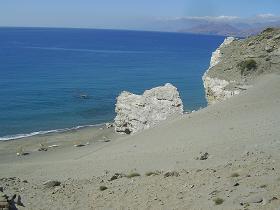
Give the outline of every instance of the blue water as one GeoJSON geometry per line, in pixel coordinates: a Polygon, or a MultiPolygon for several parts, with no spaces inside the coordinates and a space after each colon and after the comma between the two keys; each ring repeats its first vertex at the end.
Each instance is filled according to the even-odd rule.
{"type": "Polygon", "coordinates": [[[135,93],[141,93],[145,90],[169,82],[175,85],[179,89],[186,110],[197,109],[206,105],[201,78],[208,66],[211,54],[223,40],[225,37],[193,35],[174,33],[147,32],[108,30],[76,29],[13,28],[0,28],[0,137],[21,134],[26,134],[37,131],[44,131],[74,127],[80,125],[91,125],[111,121],[115,115],[114,111],[115,99],[123,89],[135,93]],[[80,94],[87,94],[90,98],[84,99],[80,98],[80,94]]]}

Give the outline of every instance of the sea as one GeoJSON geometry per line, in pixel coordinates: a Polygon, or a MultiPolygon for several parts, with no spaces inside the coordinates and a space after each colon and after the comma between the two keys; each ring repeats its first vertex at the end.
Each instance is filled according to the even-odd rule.
{"type": "Polygon", "coordinates": [[[16,139],[43,133],[57,132],[102,124],[113,120],[115,116],[114,110],[117,96],[124,90],[138,94],[142,94],[144,90],[169,83],[171,83],[177,87],[184,104],[185,111],[196,110],[206,106],[205,94],[201,77],[209,65],[211,54],[223,41],[225,37],[219,36],[197,35],[178,33],[116,30],[84,29],[46,28],[25,28],[1,27],[0,32],[0,140],[16,139]]]}

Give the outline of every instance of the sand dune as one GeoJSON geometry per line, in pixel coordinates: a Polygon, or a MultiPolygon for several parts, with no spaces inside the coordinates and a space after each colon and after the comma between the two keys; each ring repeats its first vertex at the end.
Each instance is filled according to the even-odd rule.
{"type": "Polygon", "coordinates": [[[280,128],[280,74],[269,74],[259,78],[251,88],[228,100],[208,107],[199,111],[166,121],[154,128],[129,136],[120,136],[114,133],[112,128],[108,129],[88,128],[73,132],[32,137],[22,140],[0,142],[0,185],[7,194],[19,193],[25,206],[18,209],[275,209],[280,206],[279,182],[280,172],[279,164],[280,128]],[[120,177],[113,181],[107,181],[116,173],[128,174],[132,172],[137,172],[142,176],[132,178],[120,177]],[[36,151],[40,142],[49,145],[56,144],[60,147],[49,149],[45,152],[36,151]],[[57,180],[61,182],[60,186],[46,189],[43,184],[46,180],[57,180]],[[31,154],[24,156],[15,156],[19,146],[31,154]],[[160,171],[158,175],[144,176],[147,171],[160,171]],[[219,206],[214,203],[216,197],[224,200],[219,206]],[[84,143],[84,147],[74,147],[75,142],[84,143]],[[103,191],[98,190],[101,184],[109,188],[103,191]],[[206,153],[210,154],[202,160],[199,158],[206,153]],[[108,142],[104,141],[103,136],[107,136],[108,142]],[[173,171],[180,173],[173,173],[165,174],[173,171]],[[8,177],[17,177],[12,179],[8,177]]]}

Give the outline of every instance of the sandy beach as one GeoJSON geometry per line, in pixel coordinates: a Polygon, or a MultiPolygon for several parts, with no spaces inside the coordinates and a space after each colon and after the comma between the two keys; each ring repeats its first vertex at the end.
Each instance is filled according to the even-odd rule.
{"type": "Polygon", "coordinates": [[[37,136],[17,140],[0,142],[0,185],[7,195],[19,194],[24,207],[17,205],[17,209],[277,209],[280,205],[280,196],[279,192],[280,182],[279,154],[280,118],[280,74],[268,74],[258,78],[250,89],[225,101],[209,106],[199,111],[166,121],[155,127],[130,136],[116,134],[112,128],[87,128],[75,131],[37,136]],[[50,180],[61,182],[56,186],[49,186],[45,183],[50,180]],[[47,151],[38,151],[41,143],[47,147],[47,151]],[[19,150],[30,154],[21,156],[16,155],[19,150]],[[52,145],[58,145],[58,147],[48,148],[52,145]],[[84,144],[80,148],[75,145],[84,144]]]}

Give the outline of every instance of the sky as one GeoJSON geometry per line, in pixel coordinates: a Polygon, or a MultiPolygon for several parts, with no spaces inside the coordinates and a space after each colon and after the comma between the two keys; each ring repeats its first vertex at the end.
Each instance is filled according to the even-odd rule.
{"type": "Polygon", "coordinates": [[[220,16],[231,16],[245,18],[261,15],[269,15],[280,16],[280,0],[233,0],[229,1],[225,0],[0,0],[0,26],[30,26],[53,27],[110,28],[120,28],[124,29],[137,28],[142,29],[146,27],[155,20],[161,19],[189,17],[198,17],[209,16],[213,17],[220,16]]]}

